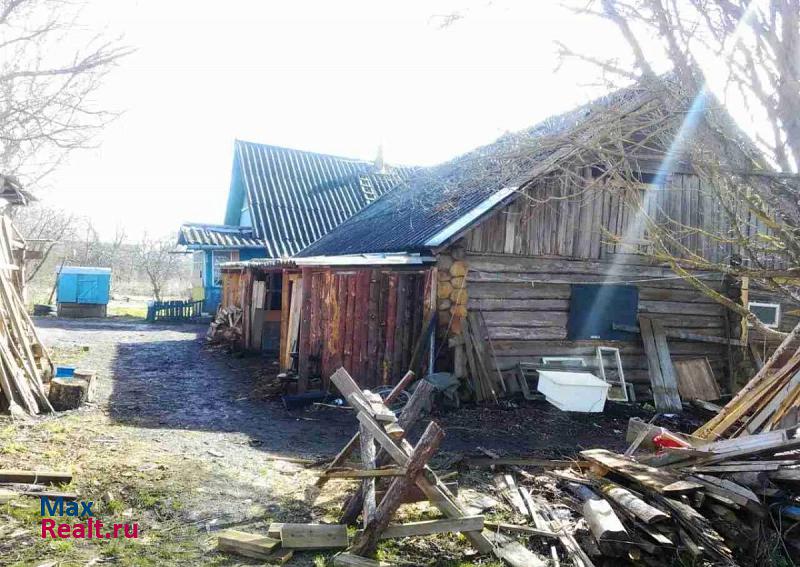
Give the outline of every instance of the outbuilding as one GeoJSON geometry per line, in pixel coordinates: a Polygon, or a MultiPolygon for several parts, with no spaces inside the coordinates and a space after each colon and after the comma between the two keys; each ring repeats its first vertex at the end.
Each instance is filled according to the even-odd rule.
{"type": "Polygon", "coordinates": [[[57,313],[59,317],[106,317],[110,294],[111,268],[97,267],[63,266],[58,273],[57,296],[57,313]]]}

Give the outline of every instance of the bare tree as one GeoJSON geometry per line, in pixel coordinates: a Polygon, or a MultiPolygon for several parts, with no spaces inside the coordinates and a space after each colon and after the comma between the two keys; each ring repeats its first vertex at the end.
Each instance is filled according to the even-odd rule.
{"type": "Polygon", "coordinates": [[[179,271],[181,259],[175,248],[176,236],[172,235],[154,239],[145,234],[136,249],[136,257],[140,267],[146,274],[152,288],[155,301],[161,301],[165,284],[179,271]]]}
{"type": "Polygon", "coordinates": [[[15,208],[13,218],[14,223],[28,242],[29,249],[39,252],[40,257],[28,264],[26,274],[26,281],[30,282],[46,264],[58,245],[76,239],[77,219],[75,215],[57,207],[51,207],[43,205],[35,205],[30,207],[23,207],[15,208]]]}
{"type": "Polygon", "coordinates": [[[100,36],[87,34],[81,22],[82,1],[75,0],[0,0],[0,171],[18,176],[28,185],[33,185],[54,169],[70,151],[91,146],[93,138],[116,114],[97,106],[93,97],[107,72],[130,50],[100,36]]]}

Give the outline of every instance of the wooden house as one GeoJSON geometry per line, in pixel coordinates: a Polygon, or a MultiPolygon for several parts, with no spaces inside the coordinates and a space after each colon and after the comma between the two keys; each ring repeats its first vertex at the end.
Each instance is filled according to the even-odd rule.
{"type": "Polygon", "coordinates": [[[193,253],[193,300],[204,299],[204,311],[213,313],[220,303],[222,295],[221,264],[252,259],[284,259],[292,256],[398,185],[410,170],[384,164],[380,157],[373,162],[238,140],[235,144],[231,181],[223,224],[185,223],[180,227],[178,243],[193,253]]]}
{"type": "Polygon", "coordinates": [[[697,289],[668,265],[653,260],[655,229],[672,233],[657,249],[670,251],[676,261],[700,257],[714,261],[721,269],[701,272],[688,266],[685,272],[735,302],[742,301],[741,282],[726,276],[724,267],[738,255],[734,244],[711,235],[726,233],[728,218],[686,153],[669,145],[679,136],[700,140],[715,159],[740,167],[754,162],[739,155],[729,156],[714,130],[686,106],[668,109],[649,89],[634,87],[614,94],[434,168],[417,171],[408,181],[294,256],[294,261],[302,271],[303,307],[299,317],[299,365],[301,377],[318,371],[324,378],[342,364],[365,386],[393,383],[402,376],[428,310],[438,312],[438,331],[435,338],[436,369],[466,373],[464,345],[457,340],[463,321],[473,317],[473,329],[499,371],[513,370],[519,362],[541,362],[543,357],[596,357],[597,346],[618,347],[626,378],[640,397],[650,395],[650,364],[637,328],[641,316],[659,323],[668,336],[671,360],[706,357],[723,388],[733,388],[733,378],[744,356],[741,319],[697,289]],[[635,124],[627,134],[619,127],[629,115],[638,119],[645,114],[661,130],[635,124]]]}

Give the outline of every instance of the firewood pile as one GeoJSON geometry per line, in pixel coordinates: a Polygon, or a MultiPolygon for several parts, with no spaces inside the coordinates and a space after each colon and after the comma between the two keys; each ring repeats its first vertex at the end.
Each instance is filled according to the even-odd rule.
{"type": "Polygon", "coordinates": [[[243,314],[242,309],[236,306],[232,306],[219,309],[214,321],[210,325],[206,336],[209,343],[219,343],[236,344],[241,341],[243,334],[243,314]]]}
{"type": "Polygon", "coordinates": [[[44,411],[52,411],[45,389],[45,384],[53,375],[53,366],[49,354],[37,334],[36,328],[26,310],[16,281],[15,274],[20,268],[15,263],[16,256],[11,243],[20,241],[9,220],[4,217],[0,221],[0,410],[7,410],[13,416],[18,417],[37,414],[44,411]]]}

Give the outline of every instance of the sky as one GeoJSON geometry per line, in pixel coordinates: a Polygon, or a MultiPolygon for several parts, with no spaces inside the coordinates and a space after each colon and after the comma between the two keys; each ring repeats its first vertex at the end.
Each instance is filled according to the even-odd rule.
{"type": "Polygon", "coordinates": [[[627,51],[620,38],[594,19],[577,18],[554,1],[479,0],[377,1],[166,0],[90,0],[82,23],[137,49],[112,72],[97,96],[98,105],[124,113],[99,136],[96,149],[74,153],[62,167],[48,178],[43,201],[89,216],[104,238],[123,227],[131,239],[175,232],[184,221],[222,223],[230,176],[235,138],[371,160],[382,144],[387,163],[425,165],[440,162],[601,95],[594,72],[575,64],[558,68],[554,39],[597,56],[627,51]],[[455,13],[460,18],[443,28],[444,16],[455,13]]]}

